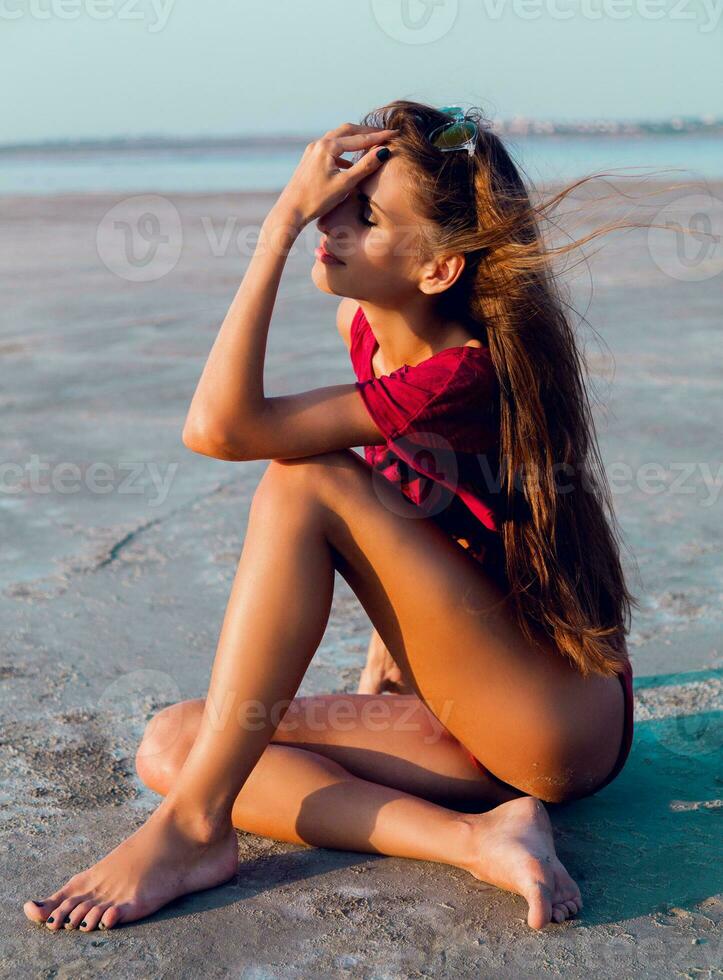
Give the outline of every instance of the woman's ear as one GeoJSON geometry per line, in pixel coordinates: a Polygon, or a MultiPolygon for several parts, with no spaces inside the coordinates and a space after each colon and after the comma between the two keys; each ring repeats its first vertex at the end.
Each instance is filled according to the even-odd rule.
{"type": "Polygon", "coordinates": [[[420,290],[430,295],[442,292],[451,287],[458,279],[465,267],[465,257],[462,253],[453,255],[437,257],[426,263],[422,268],[422,273],[419,285],[420,290]]]}

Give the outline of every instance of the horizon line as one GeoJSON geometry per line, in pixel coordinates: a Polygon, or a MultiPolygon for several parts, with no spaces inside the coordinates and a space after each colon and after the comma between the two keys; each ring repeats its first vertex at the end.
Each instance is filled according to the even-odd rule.
{"type": "MultiPolygon", "coordinates": [[[[701,115],[675,115],[663,118],[615,119],[599,117],[575,121],[551,120],[519,116],[491,122],[491,129],[503,135],[519,136],[592,135],[606,136],[627,135],[646,135],[708,133],[723,135],[723,116],[701,115]]],[[[0,143],[0,152],[34,150],[85,148],[111,146],[146,148],[181,146],[215,145],[219,147],[237,147],[256,144],[297,144],[318,138],[318,134],[286,132],[255,132],[231,134],[169,134],[148,132],[144,133],[94,137],[66,137],[28,141],[0,143]]]]}

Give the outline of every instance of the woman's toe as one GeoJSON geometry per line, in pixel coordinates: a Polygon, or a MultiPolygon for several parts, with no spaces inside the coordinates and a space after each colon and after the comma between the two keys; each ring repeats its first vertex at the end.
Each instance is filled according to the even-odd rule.
{"type": "Polygon", "coordinates": [[[78,895],[65,901],[58,908],[55,913],[60,924],[59,928],[73,928],[73,917],[79,904],[83,901],[83,895],[78,895]]]}
{"type": "Polygon", "coordinates": [[[93,906],[94,902],[88,900],[79,903],[72,911],[69,915],[70,921],[65,924],[65,929],[78,929],[85,916],[86,912],[90,910],[93,906]]]}
{"type": "Polygon", "coordinates": [[[57,931],[64,928],[66,918],[75,907],[80,899],[77,896],[72,898],[68,898],[57,904],[45,921],[46,927],[52,931],[57,931]]]}
{"type": "Polygon", "coordinates": [[[556,876],[556,884],[555,893],[556,897],[555,904],[565,905],[572,914],[576,914],[582,906],[582,899],[579,888],[576,883],[570,876],[565,869],[561,865],[560,872],[556,876]]]}
{"type": "Polygon", "coordinates": [[[99,928],[111,929],[120,922],[121,917],[121,913],[118,906],[110,906],[104,912],[99,923],[99,928]]]}
{"type": "Polygon", "coordinates": [[[569,875],[565,869],[561,866],[561,873],[557,876],[556,881],[558,890],[558,894],[565,896],[565,900],[581,901],[580,891],[574,879],[569,875]]]}
{"type": "Polygon", "coordinates": [[[80,931],[88,932],[96,929],[107,907],[107,904],[94,905],[84,914],[83,919],[80,925],[80,931]]]}
{"type": "Polygon", "coordinates": [[[552,909],[552,917],[556,923],[560,923],[564,921],[568,916],[568,911],[566,907],[559,904],[555,904],[552,909]]]}
{"type": "Polygon", "coordinates": [[[23,909],[27,917],[38,924],[45,924],[56,908],[65,900],[68,894],[61,890],[48,896],[43,900],[29,900],[24,904],[23,909]]]}
{"type": "Polygon", "coordinates": [[[44,901],[34,900],[29,900],[24,903],[23,908],[24,913],[28,919],[35,923],[40,925],[44,923],[47,917],[51,913],[52,907],[44,901]]]}

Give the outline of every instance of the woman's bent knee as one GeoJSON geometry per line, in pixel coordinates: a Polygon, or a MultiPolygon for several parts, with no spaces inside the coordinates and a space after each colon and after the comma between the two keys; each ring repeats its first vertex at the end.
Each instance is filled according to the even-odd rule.
{"type": "Polygon", "coordinates": [[[170,705],[162,709],[152,717],[146,726],[142,740],[136,753],[135,762],[138,775],[147,786],[172,775],[181,768],[195,737],[202,712],[204,703],[203,699],[194,699],[170,705]]]}
{"type": "Polygon", "coordinates": [[[255,497],[273,496],[277,491],[286,492],[293,487],[294,497],[302,489],[306,489],[313,495],[317,495],[326,487],[335,487],[340,480],[348,480],[351,474],[356,473],[354,463],[364,463],[363,459],[351,449],[346,449],[300,457],[270,460],[257,487],[255,497]]]}
{"type": "Polygon", "coordinates": [[[277,523],[280,510],[285,510],[292,505],[302,505],[310,494],[305,491],[313,492],[314,486],[310,473],[309,459],[313,458],[315,457],[284,460],[276,459],[269,461],[252,495],[249,516],[257,520],[269,519],[277,523]]]}

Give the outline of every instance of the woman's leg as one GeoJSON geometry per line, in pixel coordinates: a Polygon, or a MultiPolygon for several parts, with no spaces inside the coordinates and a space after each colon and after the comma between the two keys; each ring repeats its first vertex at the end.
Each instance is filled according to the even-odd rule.
{"type": "MultiPolygon", "coordinates": [[[[472,761],[468,752],[415,695],[367,695],[335,693],[295,698],[273,736],[272,745],[301,749],[333,761],[360,779],[390,787],[454,809],[477,812],[526,795],[483,773],[472,761]]],[[[159,784],[173,787],[198,734],[204,714],[205,700],[200,698],[179,702],[160,711],[149,721],[136,755],[136,768],[141,779],[155,790],[159,784]]],[[[236,800],[237,804],[258,768],[258,763],[236,800]]]]}
{"type": "MultiPolygon", "coordinates": [[[[24,910],[34,921],[47,921],[48,907],[66,914],[81,901],[96,902],[87,916],[90,928],[138,919],[183,893],[210,886],[232,877],[235,841],[229,818],[237,795],[263,753],[299,685],[324,632],[330,608],[335,566],[347,578],[408,682],[447,728],[497,776],[526,792],[554,801],[598,784],[615,762],[622,723],[622,692],[617,678],[582,678],[550,648],[530,648],[518,630],[504,597],[478,566],[430,520],[410,520],[400,513],[401,494],[351,450],[270,463],[255,493],[242,554],[222,628],[201,728],[172,791],[143,827],[91,869],[76,876],[38,908],[28,901],[24,910]]],[[[523,835],[533,852],[543,832],[534,828],[523,835]]],[[[533,874],[553,883],[539,860],[533,874]]],[[[496,883],[505,876],[489,870],[496,883]]]]}
{"type": "MultiPolygon", "coordinates": [[[[513,816],[520,823],[520,805],[534,819],[547,820],[544,808],[530,797],[523,797],[480,774],[461,747],[417,699],[403,696],[373,697],[334,694],[295,699],[287,715],[297,716],[283,732],[279,728],[237,796],[232,813],[233,825],[240,830],[292,843],[397,856],[451,864],[487,881],[481,861],[492,834],[500,836],[511,863],[517,848],[506,831],[513,816]],[[430,796],[464,799],[492,809],[484,813],[461,813],[396,788],[399,783],[425,787],[430,796]],[[381,773],[383,780],[362,778],[349,767],[381,773]],[[285,744],[284,739],[315,747],[316,751],[285,744]],[[499,804],[516,798],[515,813],[499,804]]],[[[165,796],[172,788],[197,735],[204,711],[204,699],[192,699],[161,710],[149,723],[136,756],[137,772],[148,787],[165,796]]],[[[548,855],[557,880],[551,917],[560,922],[583,906],[579,890],[552,852],[548,855]]],[[[530,907],[528,920],[532,926],[549,922],[545,891],[535,884],[526,894],[530,907]]],[[[81,925],[82,910],[74,911],[69,928],[81,925]]]]}

